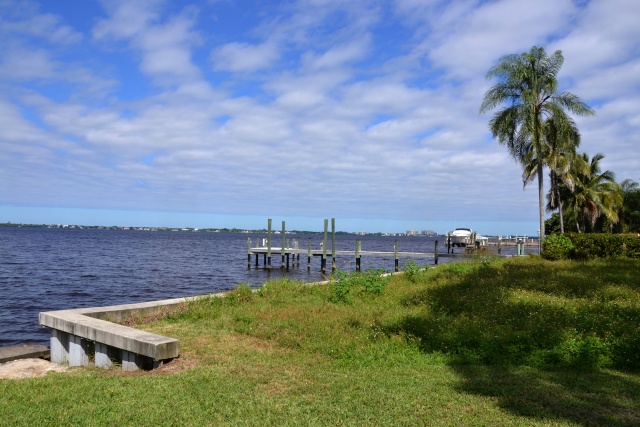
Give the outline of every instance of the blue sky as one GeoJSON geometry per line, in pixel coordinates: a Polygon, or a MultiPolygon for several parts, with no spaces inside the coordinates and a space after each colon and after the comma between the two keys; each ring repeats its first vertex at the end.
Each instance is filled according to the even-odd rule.
{"type": "Polygon", "coordinates": [[[640,182],[640,25],[640,3],[634,0],[442,1],[405,0],[373,1],[306,0],[270,1],[199,0],[187,1],[0,0],[0,221],[95,225],[262,228],[270,218],[287,221],[288,228],[322,230],[322,219],[335,217],[339,230],[401,232],[410,229],[432,229],[443,233],[455,227],[472,227],[484,234],[537,234],[536,183],[522,190],[521,168],[488,133],[489,116],[478,113],[483,94],[491,84],[483,76],[502,55],[527,51],[535,45],[564,52],[565,62],[560,74],[560,91],[572,91],[596,109],[596,116],[576,119],[582,134],[581,152],[606,154],[602,166],[615,172],[618,181],[629,178],[640,182]]]}

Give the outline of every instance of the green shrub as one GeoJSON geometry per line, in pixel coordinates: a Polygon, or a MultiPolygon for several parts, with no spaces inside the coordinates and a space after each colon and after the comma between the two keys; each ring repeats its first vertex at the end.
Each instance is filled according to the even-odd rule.
{"type": "Polygon", "coordinates": [[[382,293],[384,287],[389,281],[389,277],[383,276],[384,270],[368,270],[363,272],[346,273],[341,271],[336,272],[336,278],[330,282],[329,286],[332,294],[330,301],[337,303],[350,303],[354,302],[356,292],[368,294],[378,294],[382,293]]]}
{"type": "Polygon", "coordinates": [[[570,238],[574,246],[575,250],[571,258],[578,259],[588,259],[626,256],[625,257],[640,259],[640,237],[633,235],[594,233],[588,233],[580,234],[572,233],[565,235],[570,238]]]}
{"type": "Polygon", "coordinates": [[[425,267],[422,267],[413,260],[410,260],[405,263],[404,268],[404,277],[411,282],[414,283],[422,278],[426,272],[429,266],[426,263],[425,267]]]}
{"type": "Polygon", "coordinates": [[[555,260],[566,259],[572,256],[575,249],[571,239],[565,235],[559,234],[553,234],[546,237],[543,242],[543,248],[542,257],[549,260],[555,260]]]}
{"type": "Polygon", "coordinates": [[[240,283],[234,290],[227,293],[224,298],[223,302],[227,304],[232,306],[244,304],[252,301],[254,297],[254,294],[249,284],[244,283],[240,283]]]}

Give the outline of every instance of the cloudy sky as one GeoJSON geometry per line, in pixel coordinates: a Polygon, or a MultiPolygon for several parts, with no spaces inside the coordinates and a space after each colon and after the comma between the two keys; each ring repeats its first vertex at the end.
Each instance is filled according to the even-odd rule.
{"type": "Polygon", "coordinates": [[[257,228],[266,227],[267,219],[286,220],[289,229],[322,230],[322,219],[335,217],[338,230],[402,232],[408,229],[432,229],[442,233],[457,227],[472,227],[484,234],[536,234],[538,229],[536,183],[522,189],[521,168],[490,135],[487,123],[491,116],[478,114],[483,95],[491,83],[484,74],[503,55],[528,51],[533,45],[564,52],[565,62],[560,74],[561,91],[573,91],[597,111],[595,117],[576,119],[583,137],[580,151],[604,153],[603,167],[614,171],[619,182],[627,177],[640,182],[640,2],[633,0],[467,0],[453,1],[419,0],[371,1],[313,0],[254,1],[237,0],[104,0],[0,0],[0,222],[257,228]]]}

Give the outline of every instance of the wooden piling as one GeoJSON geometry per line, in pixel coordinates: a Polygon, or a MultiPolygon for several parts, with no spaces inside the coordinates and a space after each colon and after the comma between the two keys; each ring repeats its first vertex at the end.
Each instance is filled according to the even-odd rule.
{"type": "Polygon", "coordinates": [[[361,239],[357,239],[356,242],[356,250],[355,254],[356,260],[356,272],[360,272],[361,270],[361,257],[360,253],[361,249],[361,239]]]}
{"type": "Polygon", "coordinates": [[[395,266],[395,272],[398,272],[399,270],[398,248],[398,240],[395,240],[394,248],[395,266]]]}
{"type": "Polygon", "coordinates": [[[251,265],[251,238],[249,235],[248,240],[248,260],[247,269],[249,269],[250,271],[251,265]]]}
{"type": "Polygon", "coordinates": [[[309,236],[308,241],[308,258],[307,267],[308,271],[310,270],[311,266],[311,258],[312,254],[311,243],[311,239],[309,236]]]}
{"type": "Polygon", "coordinates": [[[451,237],[449,231],[447,234],[446,245],[447,243],[447,254],[450,254],[451,252],[451,237]]]}
{"type": "Polygon", "coordinates": [[[438,248],[439,242],[437,239],[435,242],[435,249],[434,262],[436,266],[438,263],[438,254],[439,250],[438,248]]]}
{"type": "Polygon", "coordinates": [[[498,237],[497,246],[498,247],[497,251],[500,256],[501,252],[501,240],[500,236],[498,237]]]}
{"type": "Polygon", "coordinates": [[[324,219],[324,231],[322,248],[322,252],[321,271],[324,276],[326,273],[326,258],[327,248],[326,250],[327,243],[328,223],[328,219],[324,219]]]}
{"type": "Polygon", "coordinates": [[[285,267],[285,221],[282,221],[281,242],[281,268],[284,269],[285,267]]]}
{"type": "Polygon", "coordinates": [[[271,250],[272,246],[271,244],[272,224],[272,219],[268,218],[268,225],[267,246],[267,263],[266,267],[267,269],[271,269],[271,250]]]}
{"type": "Polygon", "coordinates": [[[336,269],[336,255],[335,234],[335,218],[331,218],[332,236],[332,271],[333,273],[336,269]]]}

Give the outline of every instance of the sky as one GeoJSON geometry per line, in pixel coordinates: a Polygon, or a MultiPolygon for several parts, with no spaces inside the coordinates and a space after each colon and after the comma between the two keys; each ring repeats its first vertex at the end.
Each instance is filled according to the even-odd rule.
{"type": "Polygon", "coordinates": [[[284,219],[289,229],[322,231],[324,218],[334,218],[340,231],[399,232],[431,229],[443,234],[457,227],[470,227],[482,234],[538,234],[537,186],[534,181],[523,190],[522,168],[489,133],[490,114],[478,113],[483,96],[493,82],[484,77],[503,55],[527,52],[534,46],[544,47],[548,54],[561,49],[565,60],[559,75],[559,90],[575,93],[596,111],[595,117],[575,117],[583,139],[579,151],[606,155],[601,164],[622,179],[640,180],[640,2],[633,0],[462,0],[458,1],[404,0],[367,1],[319,0],[248,1],[223,0],[56,0],[0,0],[0,222],[26,223],[214,228],[265,228],[270,217],[278,229],[284,219]]]}

